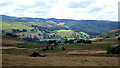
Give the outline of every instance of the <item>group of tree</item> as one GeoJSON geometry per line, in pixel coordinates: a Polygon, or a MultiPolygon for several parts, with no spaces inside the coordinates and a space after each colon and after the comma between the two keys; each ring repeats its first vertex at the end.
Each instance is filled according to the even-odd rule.
{"type": "Polygon", "coordinates": [[[50,40],[49,39],[48,44],[51,44],[56,43],[56,40],[50,40]]]}
{"type": "Polygon", "coordinates": [[[23,30],[16,29],[12,29],[13,34],[14,33],[19,32],[27,32],[27,29],[21,29],[23,30]]]}
{"type": "Polygon", "coordinates": [[[78,38],[68,40],[68,38],[66,36],[65,38],[61,38],[61,42],[62,41],[65,43],[70,43],[68,44],[76,43],[73,41],[77,41],[77,43],[87,43],[91,44],[93,42],[91,40],[85,39],[87,40],[83,39],[76,39],[78,38]]]}
{"type": "Polygon", "coordinates": [[[78,41],[77,39],[77,43],[87,43],[91,44],[93,42],[90,40],[79,39],[78,41]]]}
{"type": "Polygon", "coordinates": [[[45,49],[43,49],[43,51],[52,50],[53,50],[53,47],[49,48],[47,45],[45,49]]]}
{"type": "Polygon", "coordinates": [[[21,39],[34,42],[42,42],[35,36],[31,37],[24,37],[19,39],[21,39]]]}
{"type": "Polygon", "coordinates": [[[61,36],[56,34],[52,34],[54,35],[50,35],[46,36],[48,40],[49,39],[58,38],[61,38],[61,36]]]}
{"type": "Polygon", "coordinates": [[[11,36],[17,38],[18,36],[11,33],[6,33],[6,35],[11,36]]]}

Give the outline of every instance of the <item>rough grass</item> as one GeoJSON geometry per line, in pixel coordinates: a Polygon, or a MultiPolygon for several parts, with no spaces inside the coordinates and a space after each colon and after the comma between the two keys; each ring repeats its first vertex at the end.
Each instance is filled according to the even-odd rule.
{"type": "MultiPolygon", "coordinates": [[[[70,44],[60,44],[54,47],[53,50],[49,50],[45,51],[41,50],[44,49],[48,46],[49,48],[50,49],[52,45],[46,45],[37,43],[28,42],[20,43],[16,43],[10,45],[12,46],[17,47],[19,48],[15,48],[3,49],[3,58],[2,56],[3,63],[2,61],[3,66],[117,66],[118,64],[118,59],[116,54],[70,54],[69,56],[68,52],[72,51],[72,52],[76,50],[86,50],[91,51],[89,50],[96,51],[105,50],[110,46],[114,45],[118,45],[117,41],[115,40],[117,39],[106,39],[100,42],[96,41],[92,44],[76,44],[78,43],[70,44]],[[43,57],[40,56],[38,57],[29,57],[29,55],[34,51],[40,53],[42,55],[47,55],[43,57]],[[61,48],[62,46],[66,47],[66,50],[64,51],[63,52],[61,48]],[[107,43],[102,43],[105,42],[107,43]]],[[[13,38],[12,41],[14,42],[16,39],[13,38]]],[[[7,42],[6,44],[8,44],[7,42]]]]}
{"type": "Polygon", "coordinates": [[[69,54],[69,56],[97,56],[110,57],[119,57],[119,54],[69,54]]]}
{"type": "MultiPolygon", "coordinates": [[[[100,43],[102,44],[69,44],[59,45],[58,47],[64,46],[65,47],[69,50],[107,50],[105,49],[109,46],[112,46],[112,44],[104,43],[100,43]]],[[[113,45],[114,45],[114,44],[113,43],[113,45]]]]}
{"type": "Polygon", "coordinates": [[[3,54],[3,59],[2,57],[3,63],[2,61],[3,66],[118,66],[118,58],[106,57],[97,57],[83,56],[84,57],[80,56],[82,57],[76,56],[68,56],[70,57],[66,56],[53,56],[39,57],[35,57],[21,56],[11,55],[3,54]]]}

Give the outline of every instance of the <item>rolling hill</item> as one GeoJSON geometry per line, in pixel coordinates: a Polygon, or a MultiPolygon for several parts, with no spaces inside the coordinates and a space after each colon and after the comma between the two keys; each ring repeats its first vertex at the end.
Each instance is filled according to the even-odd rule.
{"type": "Polygon", "coordinates": [[[96,37],[107,38],[118,38],[119,35],[120,37],[119,31],[120,33],[120,29],[116,29],[118,30],[112,30],[101,34],[96,37]]]}
{"type": "Polygon", "coordinates": [[[93,37],[98,35],[104,32],[106,32],[112,30],[118,29],[118,22],[116,21],[110,21],[96,20],[79,20],[67,19],[63,19],[49,18],[46,19],[42,18],[36,18],[22,17],[15,17],[3,15],[0,15],[2,18],[1,22],[2,21],[13,22],[24,22],[21,24],[27,24],[25,23],[31,22],[31,24],[35,24],[37,25],[43,23],[41,24],[45,24],[41,26],[45,27],[46,25],[46,24],[50,26],[53,26],[53,28],[47,28],[50,30],[56,30],[56,29],[58,30],[63,29],[72,30],[76,32],[84,32],[88,34],[93,37]]]}
{"type": "Polygon", "coordinates": [[[18,30],[27,29],[29,32],[32,28],[33,30],[33,28],[20,23],[16,22],[2,22],[2,30],[6,32],[12,32],[13,29],[20,29],[18,30]]]}

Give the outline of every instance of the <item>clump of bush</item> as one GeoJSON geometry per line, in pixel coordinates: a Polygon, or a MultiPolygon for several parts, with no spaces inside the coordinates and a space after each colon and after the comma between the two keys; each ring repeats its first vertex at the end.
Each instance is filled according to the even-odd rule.
{"type": "Polygon", "coordinates": [[[37,52],[32,52],[32,54],[30,54],[30,57],[37,57],[37,56],[41,57],[45,57],[47,55],[42,55],[37,52]]]}
{"type": "Polygon", "coordinates": [[[112,48],[107,51],[107,53],[116,54],[120,54],[120,44],[119,46],[112,48]]]}
{"type": "Polygon", "coordinates": [[[41,56],[40,54],[36,52],[32,52],[32,55],[31,53],[30,57],[34,57],[41,56]]]}
{"type": "Polygon", "coordinates": [[[62,47],[62,51],[65,51],[67,49],[64,47],[62,47]]]}

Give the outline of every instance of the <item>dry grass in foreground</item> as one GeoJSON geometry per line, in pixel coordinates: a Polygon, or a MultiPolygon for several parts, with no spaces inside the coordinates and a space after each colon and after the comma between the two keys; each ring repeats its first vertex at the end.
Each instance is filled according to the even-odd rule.
{"type": "Polygon", "coordinates": [[[3,54],[3,59],[2,57],[3,63],[2,61],[3,66],[118,66],[118,58],[116,57],[100,57],[86,56],[53,56],[39,57],[35,57],[23,56],[19,56],[13,55],[3,54]]]}

